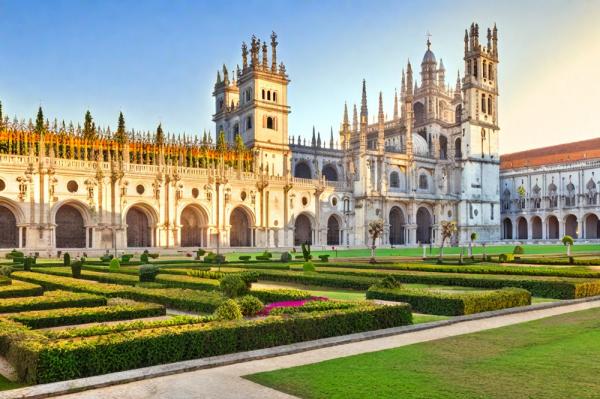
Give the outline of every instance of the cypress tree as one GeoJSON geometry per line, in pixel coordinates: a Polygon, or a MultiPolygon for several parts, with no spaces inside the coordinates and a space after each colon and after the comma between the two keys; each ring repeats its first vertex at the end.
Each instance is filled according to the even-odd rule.
{"type": "Polygon", "coordinates": [[[126,135],[125,126],[125,122],[124,117],[122,112],[120,112],[118,122],[118,127],[116,132],[115,133],[114,138],[117,142],[121,144],[125,142],[126,135]]]}
{"type": "Polygon", "coordinates": [[[164,143],[164,135],[163,131],[162,126],[163,125],[159,124],[156,131],[156,143],[160,146],[162,146],[164,143]]]}
{"type": "Polygon", "coordinates": [[[93,119],[89,110],[87,110],[85,116],[83,131],[83,138],[91,141],[91,140],[95,139],[96,135],[96,128],[93,119]]]}
{"type": "Polygon", "coordinates": [[[41,105],[38,110],[38,111],[35,124],[35,132],[40,134],[44,132],[45,128],[45,124],[44,117],[41,105]]]}

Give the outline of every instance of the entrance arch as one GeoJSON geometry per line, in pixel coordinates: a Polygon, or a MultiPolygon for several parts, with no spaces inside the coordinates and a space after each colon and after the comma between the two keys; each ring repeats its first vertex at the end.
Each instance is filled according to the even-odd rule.
{"type": "Polygon", "coordinates": [[[338,181],[338,174],[336,168],[332,164],[328,164],[323,167],[322,174],[328,182],[329,181],[338,181]]]}
{"type": "Polygon", "coordinates": [[[420,243],[431,243],[431,227],[432,223],[431,216],[430,212],[424,207],[420,207],[417,211],[416,219],[417,223],[417,241],[420,243]]]}
{"type": "Polygon", "coordinates": [[[528,225],[527,221],[524,217],[520,217],[517,221],[517,239],[522,240],[527,240],[528,238],[528,225]]]}
{"type": "Polygon", "coordinates": [[[181,231],[181,240],[180,247],[203,247],[206,243],[206,234],[207,218],[205,212],[201,209],[192,205],[188,205],[183,210],[180,217],[181,231]]]}
{"type": "Polygon", "coordinates": [[[251,219],[247,212],[241,207],[236,207],[231,213],[229,222],[231,226],[229,241],[231,247],[248,247],[252,246],[252,240],[251,219]]]}
{"type": "Polygon", "coordinates": [[[505,218],[503,222],[503,239],[507,239],[509,240],[513,238],[513,226],[512,222],[510,218],[505,218]]]}
{"type": "Polygon", "coordinates": [[[300,245],[304,243],[312,244],[312,225],[310,219],[304,214],[302,214],[297,217],[295,221],[294,232],[294,245],[300,245]]]}
{"type": "Polygon", "coordinates": [[[327,245],[340,245],[340,225],[339,221],[337,217],[332,215],[328,218],[327,227],[327,245]]]}
{"type": "Polygon", "coordinates": [[[294,177],[301,178],[311,179],[312,177],[312,172],[310,167],[306,162],[302,161],[296,164],[294,170],[294,177]]]}
{"type": "Polygon", "coordinates": [[[565,218],[565,235],[568,235],[575,239],[579,238],[578,237],[578,221],[576,216],[571,214],[565,218]]]}
{"type": "Polygon", "coordinates": [[[542,221],[540,217],[539,216],[535,216],[531,219],[532,229],[532,239],[542,239],[542,221]]]}
{"type": "Polygon", "coordinates": [[[600,222],[598,218],[595,214],[589,214],[585,220],[585,239],[596,239],[600,238],[600,222]]]}
{"type": "Polygon", "coordinates": [[[86,230],[83,217],[80,211],[75,207],[66,203],[60,207],[56,213],[55,218],[56,227],[55,234],[57,248],[86,248],[86,230]]]}
{"type": "Polygon", "coordinates": [[[18,248],[18,231],[16,218],[13,212],[8,208],[4,206],[0,205],[0,248],[18,248]]]}
{"type": "Polygon", "coordinates": [[[152,247],[151,232],[151,224],[149,218],[149,216],[145,210],[138,206],[133,206],[128,210],[126,215],[127,235],[127,247],[152,247]]]}
{"type": "Polygon", "coordinates": [[[389,241],[390,245],[405,245],[404,228],[405,222],[404,215],[402,211],[399,207],[395,206],[390,210],[389,217],[390,230],[389,241]]]}
{"type": "Polygon", "coordinates": [[[552,215],[548,217],[547,222],[548,235],[547,236],[548,239],[559,239],[559,224],[558,220],[556,216],[552,215]]]}

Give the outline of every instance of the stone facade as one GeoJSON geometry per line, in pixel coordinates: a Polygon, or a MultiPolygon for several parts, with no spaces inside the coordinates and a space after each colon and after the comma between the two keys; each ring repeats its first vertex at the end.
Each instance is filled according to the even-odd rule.
{"type": "Polygon", "coordinates": [[[579,240],[598,240],[600,236],[600,205],[598,193],[600,182],[600,139],[588,140],[505,155],[501,157],[501,168],[502,236],[503,240],[524,241],[559,241],[565,234],[579,240]]]}
{"type": "Polygon", "coordinates": [[[225,66],[218,74],[214,89],[216,130],[221,133],[216,145],[168,136],[131,134],[122,140],[109,132],[99,139],[55,129],[35,131],[3,125],[4,135],[0,139],[0,248],[54,254],[58,250],[92,254],[107,251],[133,251],[156,247],[164,251],[187,251],[200,247],[229,249],[242,247],[289,248],[308,242],[321,247],[363,247],[369,244],[368,223],[383,218],[385,230],[377,245],[384,246],[414,245],[439,242],[438,226],[443,219],[457,222],[459,232],[455,241],[466,242],[473,231],[484,241],[500,240],[500,220],[497,87],[497,30],[488,28],[486,47],[479,43],[479,27],[474,23],[465,34],[465,72],[453,88],[446,84],[443,62],[438,63],[429,43],[421,64],[421,83],[417,84],[410,61],[402,72],[400,98],[394,98],[394,117],[385,119],[381,93],[376,123],[369,124],[366,84],[363,80],[360,110],[354,105],[351,123],[346,105],[339,131],[339,145],[331,132],[328,143],[313,131],[311,143],[289,136],[287,90],[290,81],[283,63],[277,63],[277,36],[271,36],[269,61],[267,44],[253,37],[250,46],[242,45],[242,67],[230,72],[225,66]]]}

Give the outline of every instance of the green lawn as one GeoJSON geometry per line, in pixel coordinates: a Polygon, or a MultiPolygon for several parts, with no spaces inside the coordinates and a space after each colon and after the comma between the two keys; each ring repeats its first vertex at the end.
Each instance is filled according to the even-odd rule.
{"type": "Polygon", "coordinates": [[[0,376],[0,391],[8,390],[18,388],[24,386],[24,384],[20,383],[11,382],[1,375],[0,376]]]}
{"type": "Polygon", "coordinates": [[[303,398],[435,398],[473,399],[478,398],[543,398],[547,399],[578,398],[598,398],[600,394],[600,344],[600,309],[592,309],[496,329],[378,352],[337,359],[316,364],[251,375],[248,379],[303,398]]]}

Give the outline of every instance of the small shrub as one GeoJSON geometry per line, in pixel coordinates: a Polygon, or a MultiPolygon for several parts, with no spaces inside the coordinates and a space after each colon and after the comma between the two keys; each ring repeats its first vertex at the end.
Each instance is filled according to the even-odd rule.
{"type": "Polygon", "coordinates": [[[309,260],[303,263],[303,272],[306,273],[312,273],[316,272],[316,269],[313,263],[309,260]]]}
{"type": "Polygon", "coordinates": [[[310,247],[310,244],[306,243],[304,243],[301,245],[302,249],[302,255],[305,261],[307,262],[312,259],[310,247]]]}
{"type": "Polygon", "coordinates": [[[219,255],[215,255],[214,259],[214,263],[218,264],[222,264],[225,263],[225,256],[221,254],[217,254],[219,255]]]}
{"type": "Polygon", "coordinates": [[[110,261],[109,267],[109,271],[114,272],[115,272],[119,271],[120,267],[120,263],[118,259],[114,258],[110,261]]]}
{"type": "Polygon", "coordinates": [[[502,262],[513,262],[514,260],[514,254],[500,254],[499,257],[499,261],[502,262]]]}
{"type": "Polygon", "coordinates": [[[5,257],[7,259],[22,258],[24,257],[24,253],[20,251],[13,249],[11,252],[6,254],[5,257]]]}
{"type": "Polygon", "coordinates": [[[82,263],[81,261],[76,261],[71,263],[71,267],[72,277],[75,278],[79,278],[81,277],[82,263]]]}
{"type": "Polygon", "coordinates": [[[322,254],[324,255],[319,255],[319,259],[323,262],[328,262],[328,260],[330,256],[329,254],[322,254]]]}
{"type": "Polygon", "coordinates": [[[250,295],[246,295],[236,300],[241,308],[242,315],[250,317],[254,316],[264,309],[264,305],[259,299],[254,296],[250,295]]]}
{"type": "Polygon", "coordinates": [[[149,262],[149,258],[148,254],[144,252],[140,257],[142,264],[148,264],[149,262]]]}
{"type": "Polygon", "coordinates": [[[243,256],[239,256],[239,260],[245,262],[249,261],[251,258],[251,256],[245,255],[241,255],[243,256]]]}
{"type": "Polygon", "coordinates": [[[124,263],[128,263],[133,257],[133,255],[129,254],[123,254],[121,257],[121,262],[124,263]]]}
{"type": "Polygon", "coordinates": [[[240,305],[236,301],[232,299],[228,299],[218,306],[214,313],[215,318],[218,320],[239,320],[243,318],[243,317],[240,305]]]}
{"type": "Polygon", "coordinates": [[[1,266],[0,269],[0,276],[6,277],[10,277],[12,272],[14,271],[14,268],[11,266],[1,266]]]}
{"type": "Polygon", "coordinates": [[[208,263],[214,263],[216,255],[212,252],[207,252],[203,259],[203,262],[208,263]]]}
{"type": "Polygon", "coordinates": [[[574,264],[575,262],[574,258],[573,256],[569,256],[569,264],[574,264]]]}
{"type": "Polygon", "coordinates": [[[139,281],[142,282],[154,282],[157,274],[158,274],[159,270],[160,269],[156,266],[152,265],[144,265],[140,267],[139,272],[139,281]]]}
{"type": "Polygon", "coordinates": [[[113,259],[113,255],[108,253],[104,255],[99,259],[103,262],[109,262],[113,259]]]}
{"type": "Polygon", "coordinates": [[[377,285],[381,288],[390,289],[400,288],[402,284],[398,281],[396,279],[393,275],[388,275],[377,285]]]}
{"type": "Polygon", "coordinates": [[[149,253],[148,256],[153,259],[157,259],[159,258],[159,254],[157,253],[149,253]]]}
{"type": "Polygon", "coordinates": [[[220,289],[226,297],[231,298],[235,298],[246,293],[248,291],[247,284],[241,276],[237,274],[230,274],[225,276],[219,280],[220,285],[220,289]]]}
{"type": "Polygon", "coordinates": [[[518,255],[524,254],[525,252],[523,247],[519,245],[516,245],[513,250],[513,254],[518,255]]]}
{"type": "Polygon", "coordinates": [[[571,236],[567,235],[566,235],[562,238],[561,242],[562,240],[563,245],[567,246],[568,245],[572,245],[574,244],[574,240],[571,236]]]}
{"type": "Polygon", "coordinates": [[[247,290],[251,290],[252,283],[257,282],[259,277],[259,273],[255,271],[247,271],[239,274],[242,279],[246,285],[247,290]]]}
{"type": "Polygon", "coordinates": [[[63,256],[63,265],[66,266],[70,266],[71,262],[71,258],[69,253],[67,252],[65,252],[63,256]]]}
{"type": "Polygon", "coordinates": [[[290,253],[286,251],[281,254],[280,261],[286,263],[290,262],[292,259],[292,257],[290,253]]]}
{"type": "Polygon", "coordinates": [[[29,256],[24,258],[23,259],[23,270],[27,271],[31,271],[31,268],[34,263],[34,258],[29,256]]]}
{"type": "Polygon", "coordinates": [[[196,259],[198,260],[207,253],[206,252],[206,251],[200,248],[196,251],[196,259]]]}

